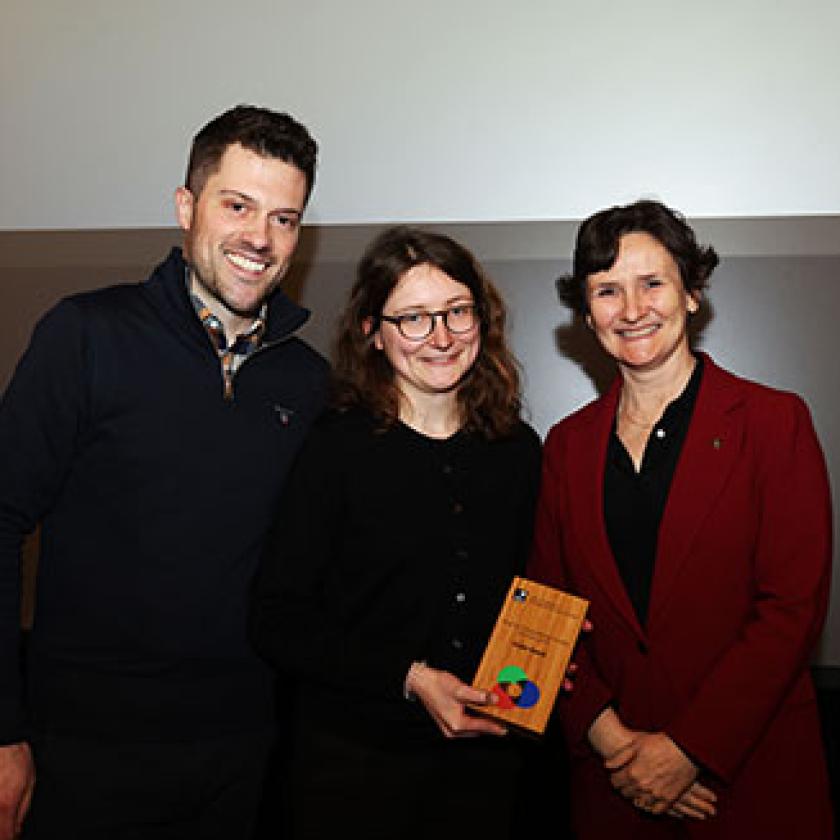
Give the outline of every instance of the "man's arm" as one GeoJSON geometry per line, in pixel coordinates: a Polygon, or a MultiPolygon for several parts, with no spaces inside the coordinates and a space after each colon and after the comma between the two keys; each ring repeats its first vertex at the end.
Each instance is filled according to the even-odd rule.
{"type": "Polygon", "coordinates": [[[21,592],[21,551],[24,538],[31,533],[52,503],[62,485],[73,458],[85,402],[84,385],[84,345],[79,308],[69,303],[63,303],[46,315],[36,328],[32,340],[0,402],[0,839],[14,836],[28,807],[34,782],[32,758],[26,739],[25,716],[22,705],[20,648],[21,592]]]}

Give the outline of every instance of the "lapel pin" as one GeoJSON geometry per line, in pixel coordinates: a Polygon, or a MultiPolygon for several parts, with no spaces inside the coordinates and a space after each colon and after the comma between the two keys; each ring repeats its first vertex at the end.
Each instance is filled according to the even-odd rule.
{"type": "Polygon", "coordinates": [[[712,442],[713,447],[715,450],[719,450],[721,448],[722,444],[721,439],[717,437],[715,437],[712,442]]]}

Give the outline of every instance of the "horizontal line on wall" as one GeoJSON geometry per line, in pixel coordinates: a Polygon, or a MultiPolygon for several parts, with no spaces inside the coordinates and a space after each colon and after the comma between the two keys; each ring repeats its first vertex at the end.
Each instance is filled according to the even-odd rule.
{"type": "MultiPolygon", "coordinates": [[[[157,263],[170,247],[181,242],[181,232],[177,227],[167,228],[145,228],[0,231],[0,266],[32,268],[103,266],[116,267],[157,263]]],[[[832,256],[840,254],[840,216],[796,216],[791,217],[733,218],[706,218],[691,221],[702,244],[712,244],[721,256],[832,256]]],[[[448,234],[468,246],[481,261],[493,261],[570,258],[578,222],[566,221],[422,224],[423,228],[448,234]]],[[[387,225],[304,225],[296,260],[300,262],[356,262],[367,243],[387,225]]]]}

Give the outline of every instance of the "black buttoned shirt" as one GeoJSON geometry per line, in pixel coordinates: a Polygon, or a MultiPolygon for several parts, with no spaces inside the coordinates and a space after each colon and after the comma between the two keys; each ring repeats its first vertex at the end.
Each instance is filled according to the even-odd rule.
{"type": "Polygon", "coordinates": [[[655,564],[659,528],[673,477],[688,428],[701,381],[703,364],[701,357],[697,357],[697,363],[690,379],[680,396],[670,403],[651,431],[638,473],[618,435],[615,421],[610,439],[606,463],[604,489],[604,512],[607,534],[620,575],[642,626],[646,621],[655,564]]]}
{"type": "Polygon", "coordinates": [[[467,683],[472,680],[513,575],[523,573],[529,550],[540,471],[541,445],[536,432],[521,422],[508,437],[491,440],[464,430],[445,440],[430,439],[399,422],[387,428],[361,408],[325,416],[312,431],[291,477],[255,592],[255,638],[262,653],[291,675],[307,699],[302,712],[321,727],[393,744],[416,738],[439,741],[440,733],[423,706],[406,702],[402,687],[411,662],[425,660],[429,666],[452,672],[467,683]]]}

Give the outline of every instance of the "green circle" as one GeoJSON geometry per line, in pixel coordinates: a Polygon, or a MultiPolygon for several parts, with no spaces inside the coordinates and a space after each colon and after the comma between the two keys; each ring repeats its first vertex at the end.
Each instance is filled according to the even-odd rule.
{"type": "Polygon", "coordinates": [[[527,676],[523,669],[517,666],[510,665],[503,668],[500,672],[497,679],[498,683],[515,683],[523,680],[527,680],[527,676]]]}

